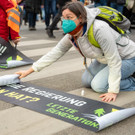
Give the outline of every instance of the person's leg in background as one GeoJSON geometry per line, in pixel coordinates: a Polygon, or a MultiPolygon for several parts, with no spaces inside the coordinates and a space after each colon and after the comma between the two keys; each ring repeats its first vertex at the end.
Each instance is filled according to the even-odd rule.
{"type": "Polygon", "coordinates": [[[27,25],[28,19],[28,13],[25,9],[24,7],[23,11],[23,15],[24,25],[27,25]]]}
{"type": "MultiPolygon", "coordinates": [[[[52,23],[53,21],[53,20],[57,13],[56,2],[56,0],[52,0],[51,5],[51,7],[52,11],[51,9],[52,13],[52,23]]],[[[55,25],[55,30],[56,30],[60,29],[56,26],[58,25],[55,25]]]]}
{"type": "Polygon", "coordinates": [[[50,22],[50,9],[51,11],[50,3],[51,1],[49,0],[45,0],[44,3],[45,17],[45,21],[46,29],[48,29],[50,22]]]}
{"type": "MultiPolygon", "coordinates": [[[[131,24],[131,25],[135,25],[135,13],[132,13],[130,19],[129,17],[131,24]]],[[[132,29],[132,26],[131,27],[132,29]]]]}
{"type": "Polygon", "coordinates": [[[33,14],[34,13],[30,12],[28,13],[28,17],[29,29],[30,31],[32,28],[32,20],[33,14]]]}
{"type": "Polygon", "coordinates": [[[109,0],[96,0],[94,5],[95,7],[102,6],[107,6],[108,1],[107,3],[107,1],[109,0]]]}
{"type": "Polygon", "coordinates": [[[123,11],[124,5],[117,4],[117,8],[116,9],[123,14],[123,11]]]}
{"type": "Polygon", "coordinates": [[[44,6],[41,6],[41,9],[42,21],[45,22],[45,13],[44,6]]]}
{"type": "Polygon", "coordinates": [[[115,10],[117,8],[117,4],[114,2],[110,2],[110,7],[114,8],[115,10]]]}
{"type": "Polygon", "coordinates": [[[110,2],[110,7],[111,7],[117,10],[122,13],[123,13],[123,11],[124,5],[117,4],[116,2],[110,2]]]}
{"type": "Polygon", "coordinates": [[[57,24],[60,20],[62,13],[61,11],[62,7],[59,7],[58,12],[54,18],[52,23],[49,27],[47,31],[48,36],[51,38],[55,38],[54,33],[53,35],[53,30],[54,30],[57,24]]]}
{"type": "Polygon", "coordinates": [[[29,30],[37,30],[35,29],[36,21],[36,13],[30,12],[28,14],[29,28],[29,30]]]}
{"type": "Polygon", "coordinates": [[[37,14],[38,13],[33,13],[33,17],[32,20],[33,18],[32,25],[32,30],[36,30],[35,26],[36,26],[37,14]]]}
{"type": "Polygon", "coordinates": [[[101,6],[107,6],[108,0],[100,0],[101,6]]]}
{"type": "Polygon", "coordinates": [[[94,0],[94,6],[96,7],[101,6],[101,2],[100,1],[102,0],[94,0]]]}
{"type": "Polygon", "coordinates": [[[131,23],[130,30],[133,29],[135,29],[135,0],[134,0],[133,7],[132,6],[130,10],[131,12],[131,17],[130,15],[129,19],[131,23]]]}
{"type": "Polygon", "coordinates": [[[57,12],[56,11],[56,0],[51,0],[51,6],[53,18],[54,18],[57,12]]]}

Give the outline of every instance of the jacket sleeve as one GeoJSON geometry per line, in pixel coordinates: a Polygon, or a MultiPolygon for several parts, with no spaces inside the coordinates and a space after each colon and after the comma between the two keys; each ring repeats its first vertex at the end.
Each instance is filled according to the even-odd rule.
{"type": "Polygon", "coordinates": [[[32,67],[34,71],[39,71],[55,62],[56,61],[64,55],[72,46],[69,39],[69,35],[68,34],[64,36],[62,40],[61,38],[61,41],[50,51],[39,59],[37,62],[33,63],[32,67]]]}
{"type": "Polygon", "coordinates": [[[3,0],[5,1],[1,0],[0,1],[0,7],[4,9],[5,11],[10,8],[13,8],[14,6],[11,0],[3,0]]]}
{"type": "Polygon", "coordinates": [[[11,28],[10,27],[10,32],[11,40],[14,40],[20,38],[19,33],[15,31],[11,28]]]}
{"type": "Polygon", "coordinates": [[[116,42],[115,43],[115,39],[112,33],[110,26],[106,23],[102,21],[101,23],[100,21],[100,25],[97,21],[98,25],[98,27],[96,31],[96,33],[94,33],[94,36],[96,40],[100,45],[101,49],[103,52],[109,68],[109,76],[108,80],[109,86],[108,92],[113,93],[119,93],[120,88],[121,72],[121,65],[122,61],[120,56],[119,53],[116,42]]]}
{"type": "MultiPolygon", "coordinates": [[[[10,35],[12,40],[17,39],[15,38],[20,38],[19,33],[20,32],[16,32],[16,31],[12,29],[13,27],[15,30],[15,27],[18,27],[19,30],[19,26],[18,25],[20,24],[16,25],[12,22],[10,20],[8,15],[10,14],[10,9],[15,8],[11,0],[3,0],[5,1],[0,1],[0,5],[4,10],[7,14],[7,21],[8,19],[7,24],[10,28],[10,35]],[[12,28],[10,26],[11,22],[12,24],[12,28]]],[[[18,15],[18,19],[21,19],[19,17],[18,15]]],[[[11,13],[12,15],[14,14],[12,13],[11,13]]],[[[18,14],[19,16],[19,11],[18,14]]]]}

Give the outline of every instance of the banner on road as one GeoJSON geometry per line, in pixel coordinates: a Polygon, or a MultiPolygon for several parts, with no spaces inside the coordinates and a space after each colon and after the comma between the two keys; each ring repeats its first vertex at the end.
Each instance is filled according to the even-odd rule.
{"type": "Polygon", "coordinates": [[[0,68],[7,69],[7,68],[11,68],[25,65],[32,64],[34,61],[31,59],[27,57],[22,53],[19,51],[8,42],[1,38],[0,39],[0,68]]]}
{"type": "Polygon", "coordinates": [[[50,116],[67,122],[83,128],[97,132],[109,126],[118,122],[135,114],[135,107],[133,108],[128,108],[126,109],[112,105],[102,102],[86,98],[59,91],[46,88],[33,85],[33,84],[24,83],[20,83],[18,84],[14,84],[1,87],[0,88],[0,100],[11,103],[12,104],[18,105],[31,110],[50,116]]]}

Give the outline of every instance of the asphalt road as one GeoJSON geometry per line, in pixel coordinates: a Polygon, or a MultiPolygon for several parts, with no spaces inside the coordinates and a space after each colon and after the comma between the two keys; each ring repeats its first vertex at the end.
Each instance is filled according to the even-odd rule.
{"type": "MultiPolygon", "coordinates": [[[[66,92],[74,91],[78,89],[83,89],[83,87],[81,81],[81,76],[83,72],[85,69],[83,65],[83,60],[81,56],[77,51],[73,49],[66,54],[59,60],[54,64],[49,67],[38,73],[35,73],[23,79],[22,80],[22,81],[45,87],[55,89],[66,92]]],[[[54,47],[57,43],[63,36],[63,31],[62,31],[60,23],[59,22],[58,26],[61,30],[55,30],[53,34],[57,37],[55,39],[51,39],[47,36],[44,23],[40,22],[37,22],[36,31],[29,31],[27,26],[22,25],[21,29],[20,34],[22,38],[21,41],[18,46],[18,49],[26,55],[33,59],[34,61],[38,60],[41,56],[54,47]]],[[[135,116],[133,116],[129,118],[97,133],[92,132],[75,126],[72,126],[68,128],[62,129],[62,130],[55,133],[49,135],[115,135],[134,135],[135,133],[135,116]]],[[[29,68],[31,66],[23,66],[25,67],[20,67],[12,69],[6,70],[4,70],[0,69],[0,75],[3,75],[16,72],[17,71],[29,68]]],[[[121,107],[135,107],[135,101],[131,101],[133,102],[128,102],[121,107]]],[[[131,39],[135,41],[135,30],[132,30],[130,35],[131,39]]],[[[47,134],[41,131],[39,135],[45,135],[47,134]]],[[[0,135],[9,135],[5,133],[0,135]]],[[[20,135],[18,134],[13,134],[16,135],[20,135]]],[[[50,130],[52,130],[51,128],[50,126],[50,130]]],[[[22,133],[23,135],[23,131],[22,129],[22,133]]],[[[36,131],[35,134],[32,135],[36,135],[36,131]]],[[[25,135],[29,135],[31,134],[27,134],[25,135]]]]}

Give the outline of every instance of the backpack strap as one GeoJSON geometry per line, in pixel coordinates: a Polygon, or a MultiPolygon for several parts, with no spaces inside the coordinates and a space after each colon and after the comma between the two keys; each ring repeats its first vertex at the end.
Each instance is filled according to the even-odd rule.
{"type": "Polygon", "coordinates": [[[102,17],[98,16],[96,16],[96,19],[104,21],[109,24],[109,26],[119,33],[121,34],[117,27],[118,26],[116,26],[110,21],[102,17]]]}
{"type": "Polygon", "coordinates": [[[90,43],[96,47],[100,48],[100,46],[96,40],[95,39],[93,31],[93,24],[92,24],[89,29],[87,35],[88,33],[88,39],[90,43]]]}
{"type": "Polygon", "coordinates": [[[109,26],[119,33],[121,34],[125,34],[126,32],[125,28],[123,30],[123,24],[121,27],[121,23],[122,25],[123,23],[127,25],[124,26],[127,27],[128,25],[129,24],[124,22],[127,22],[128,21],[126,17],[118,11],[116,9],[106,6],[99,6],[98,8],[100,9],[101,13],[97,15],[96,19],[102,20],[109,24],[109,26]]]}
{"type": "MultiPolygon", "coordinates": [[[[88,39],[90,43],[96,47],[100,48],[100,45],[99,44],[95,39],[93,31],[93,24],[92,24],[89,29],[87,35],[88,33],[88,39]]],[[[96,19],[102,20],[108,23],[111,28],[112,28],[120,34],[120,38],[123,32],[123,36],[125,32],[124,31],[120,29],[116,26],[110,21],[102,17],[98,16],[96,16],[96,19]]]]}
{"type": "Polygon", "coordinates": [[[96,15],[96,19],[104,21],[109,24],[110,27],[112,28],[120,34],[125,34],[125,31],[124,31],[118,27],[112,22],[107,19],[104,18],[100,16],[100,13],[97,17],[96,15]]]}

